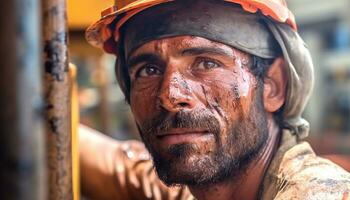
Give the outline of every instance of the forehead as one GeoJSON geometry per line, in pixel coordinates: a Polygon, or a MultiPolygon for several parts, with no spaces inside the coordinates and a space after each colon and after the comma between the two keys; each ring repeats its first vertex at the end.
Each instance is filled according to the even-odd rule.
{"type": "Polygon", "coordinates": [[[230,46],[204,38],[196,36],[178,36],[174,37],[150,41],[144,44],[132,52],[128,57],[131,58],[145,53],[160,54],[158,55],[167,54],[178,54],[188,49],[201,48],[205,48],[216,49],[221,51],[228,55],[233,56],[242,51],[240,51],[230,46]]]}

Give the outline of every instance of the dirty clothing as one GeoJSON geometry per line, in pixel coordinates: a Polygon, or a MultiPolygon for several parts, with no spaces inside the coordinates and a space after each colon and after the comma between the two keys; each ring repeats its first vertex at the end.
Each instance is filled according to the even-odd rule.
{"type": "MultiPolygon", "coordinates": [[[[293,135],[288,130],[284,130],[282,136],[280,145],[271,162],[261,186],[260,191],[260,199],[265,200],[290,200],[294,199],[321,200],[341,200],[350,199],[350,174],[335,164],[328,160],[316,156],[309,144],[306,142],[297,142],[297,136],[293,135]]],[[[104,193],[115,193],[113,200],[160,199],[172,200],[181,199],[194,199],[186,187],[176,187],[168,188],[158,179],[147,151],[142,143],[136,141],[122,142],[118,142],[113,149],[107,149],[107,143],[94,136],[91,142],[85,139],[83,145],[96,155],[89,155],[93,160],[90,162],[108,163],[112,163],[108,176],[112,176],[114,185],[111,186],[106,183],[101,186],[97,184],[92,187],[103,187],[104,193]],[[100,143],[100,146],[93,147],[89,146],[89,142],[100,143]]],[[[94,176],[94,169],[86,173],[82,171],[89,176],[94,176]]],[[[95,178],[101,177],[96,175],[95,178]]]]}
{"type": "Polygon", "coordinates": [[[328,160],[316,156],[309,144],[306,142],[298,142],[295,135],[290,134],[289,130],[284,130],[282,136],[281,144],[270,165],[265,176],[261,190],[261,199],[266,200],[297,200],[301,199],[310,200],[346,200],[350,199],[350,174],[340,167],[328,160]]]}

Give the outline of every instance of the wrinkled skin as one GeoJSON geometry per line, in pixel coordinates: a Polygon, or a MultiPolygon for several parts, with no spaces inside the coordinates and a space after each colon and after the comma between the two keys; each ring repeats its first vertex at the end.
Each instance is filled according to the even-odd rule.
{"type": "Polygon", "coordinates": [[[249,70],[250,60],[249,55],[226,45],[210,41],[199,37],[183,36],[158,40],[147,43],[139,48],[129,56],[128,61],[129,72],[131,80],[130,104],[144,142],[152,154],[158,174],[163,181],[168,184],[205,185],[220,182],[232,177],[252,159],[261,148],[267,137],[267,126],[265,113],[262,102],[262,88],[249,70]]]}

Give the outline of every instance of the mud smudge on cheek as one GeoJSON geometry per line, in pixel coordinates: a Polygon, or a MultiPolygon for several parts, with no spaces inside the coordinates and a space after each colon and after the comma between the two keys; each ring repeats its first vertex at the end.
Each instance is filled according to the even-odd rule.
{"type": "Polygon", "coordinates": [[[204,86],[202,85],[201,84],[202,91],[204,95],[206,102],[207,105],[210,105],[207,94],[207,92],[204,86]]]}
{"type": "Polygon", "coordinates": [[[233,107],[235,111],[240,107],[240,97],[241,99],[239,88],[237,84],[233,84],[231,87],[232,95],[231,94],[228,98],[230,98],[229,101],[231,101],[232,107],[233,107]],[[230,97],[231,95],[231,98],[230,97]]]}
{"type": "Polygon", "coordinates": [[[235,62],[237,67],[241,69],[243,69],[244,65],[245,64],[243,64],[241,59],[236,59],[235,62]]]}
{"type": "MultiPolygon", "coordinates": [[[[201,85],[202,91],[204,95],[205,99],[206,103],[205,101],[206,105],[208,105],[210,108],[210,112],[214,114],[213,109],[215,109],[216,111],[215,104],[214,106],[208,98],[207,90],[206,90],[204,85],[201,85]]],[[[219,114],[222,112],[218,112],[219,114]]]]}
{"type": "Polygon", "coordinates": [[[209,98],[211,99],[208,98],[208,93],[206,89],[205,90],[205,86],[201,85],[202,91],[205,97],[206,103],[211,109],[210,109],[212,113],[214,113],[213,110],[215,110],[219,115],[220,116],[226,119],[226,117],[223,113],[221,107],[220,109],[219,101],[217,97],[213,97],[213,99],[209,98]]]}
{"type": "Polygon", "coordinates": [[[216,110],[218,114],[226,120],[227,120],[227,116],[225,115],[224,114],[222,111],[221,107],[220,107],[218,98],[214,97],[214,101],[212,105],[215,110],[216,110]]]}
{"type": "Polygon", "coordinates": [[[240,99],[240,94],[239,89],[237,84],[236,83],[233,87],[234,98],[236,101],[240,99]]]}
{"type": "MultiPolygon", "coordinates": [[[[236,66],[240,69],[240,76],[241,76],[243,81],[246,82],[248,79],[247,75],[244,74],[244,71],[248,69],[250,61],[249,57],[245,56],[240,56],[240,58],[239,59],[235,59],[236,66]]],[[[236,69],[234,69],[233,73],[238,73],[238,70],[236,69]]]]}
{"type": "Polygon", "coordinates": [[[243,109],[241,100],[242,100],[238,84],[233,84],[232,86],[233,98],[232,102],[234,110],[237,111],[238,111],[239,119],[243,119],[243,109]]]}
{"type": "Polygon", "coordinates": [[[245,83],[247,81],[246,77],[242,72],[242,79],[245,83]]]}

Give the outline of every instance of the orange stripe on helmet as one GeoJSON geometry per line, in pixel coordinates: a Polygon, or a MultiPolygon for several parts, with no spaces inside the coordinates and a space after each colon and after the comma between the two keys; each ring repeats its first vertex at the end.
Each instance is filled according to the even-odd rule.
{"type": "Polygon", "coordinates": [[[259,10],[261,11],[263,15],[268,16],[269,16],[277,21],[284,23],[286,23],[291,26],[294,30],[297,30],[297,25],[296,25],[294,16],[291,12],[287,7],[285,1],[269,0],[226,0],[224,1],[240,4],[244,10],[251,13],[255,13],[259,10]]]}
{"type": "MultiPolygon", "coordinates": [[[[224,0],[224,1],[233,3],[240,4],[244,10],[251,13],[255,13],[260,10],[265,16],[269,16],[275,20],[279,22],[286,23],[291,26],[295,30],[297,30],[297,25],[296,25],[294,16],[288,9],[284,0],[224,0]]],[[[102,12],[103,17],[111,15],[116,15],[124,13],[128,13],[117,23],[117,29],[121,27],[126,21],[139,12],[147,8],[163,3],[169,2],[174,0],[138,0],[131,3],[120,9],[116,10],[116,7],[114,6],[102,12]]]]}

